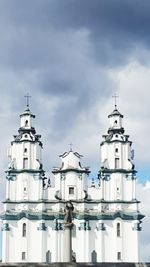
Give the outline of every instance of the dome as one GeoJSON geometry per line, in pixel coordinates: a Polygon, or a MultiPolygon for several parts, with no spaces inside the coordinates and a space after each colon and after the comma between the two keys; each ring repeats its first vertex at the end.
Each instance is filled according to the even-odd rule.
{"type": "Polygon", "coordinates": [[[110,118],[114,116],[118,116],[122,118],[123,118],[123,115],[119,112],[117,108],[115,106],[115,108],[111,114],[107,116],[109,117],[107,118],[110,118]]]}

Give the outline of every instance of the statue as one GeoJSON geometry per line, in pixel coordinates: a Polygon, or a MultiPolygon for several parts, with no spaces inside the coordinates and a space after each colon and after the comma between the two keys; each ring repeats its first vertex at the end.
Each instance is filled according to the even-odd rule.
{"type": "Polygon", "coordinates": [[[63,211],[65,211],[64,224],[65,227],[71,227],[73,225],[72,220],[72,216],[73,218],[72,213],[74,209],[73,204],[70,202],[72,201],[68,202],[67,201],[65,208],[65,210],[63,211]]]}
{"type": "Polygon", "coordinates": [[[66,262],[72,262],[72,230],[73,224],[72,220],[73,218],[73,214],[72,214],[74,209],[73,204],[72,205],[71,201],[68,201],[65,206],[64,213],[65,211],[64,222],[64,242],[63,261],[66,262]]]}

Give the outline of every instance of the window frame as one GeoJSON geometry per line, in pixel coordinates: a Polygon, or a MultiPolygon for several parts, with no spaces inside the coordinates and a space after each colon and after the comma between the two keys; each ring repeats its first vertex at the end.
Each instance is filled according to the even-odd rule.
{"type": "Polygon", "coordinates": [[[120,167],[120,158],[119,157],[115,157],[115,169],[119,169],[120,167]]]}
{"type": "Polygon", "coordinates": [[[26,260],[26,252],[24,250],[22,253],[22,260],[26,260]]]}
{"type": "Polygon", "coordinates": [[[23,169],[27,169],[28,167],[28,157],[24,157],[23,160],[23,169]]]}
{"type": "Polygon", "coordinates": [[[121,252],[119,252],[121,251],[117,252],[117,260],[121,260],[121,252]]]}
{"type": "Polygon", "coordinates": [[[121,230],[120,223],[118,221],[116,229],[117,231],[117,237],[121,237],[121,230]]]}
{"type": "Polygon", "coordinates": [[[26,223],[23,223],[22,228],[22,237],[26,237],[27,231],[26,227],[26,223]]]}
{"type": "Polygon", "coordinates": [[[75,193],[75,188],[73,186],[69,186],[69,195],[74,195],[75,193]],[[71,191],[72,191],[72,192],[71,193],[71,191]]]}

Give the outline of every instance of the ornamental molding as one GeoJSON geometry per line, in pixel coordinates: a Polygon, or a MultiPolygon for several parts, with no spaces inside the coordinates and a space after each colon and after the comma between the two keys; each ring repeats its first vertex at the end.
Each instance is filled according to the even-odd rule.
{"type": "Polygon", "coordinates": [[[8,174],[6,177],[7,180],[10,181],[16,181],[17,179],[17,178],[16,174],[8,174]]]}
{"type": "Polygon", "coordinates": [[[58,223],[58,219],[54,219],[53,224],[52,230],[59,231],[60,230],[64,230],[63,223],[59,222],[58,223]]]}
{"type": "Polygon", "coordinates": [[[109,143],[107,144],[112,143],[121,143],[125,144],[130,143],[128,144],[132,145],[132,141],[119,140],[115,139],[116,140],[105,140],[100,143],[100,146],[104,145],[105,143],[109,143]]]}
{"type": "Polygon", "coordinates": [[[61,173],[73,172],[78,173],[84,173],[89,174],[90,173],[89,169],[78,169],[72,168],[69,168],[65,169],[61,170],[63,169],[53,169],[52,173],[54,174],[61,173]]]}
{"type": "Polygon", "coordinates": [[[79,227],[77,228],[80,230],[86,230],[84,231],[88,230],[91,230],[90,223],[89,225],[89,220],[85,220],[84,222],[81,222],[79,227]]]}
{"type": "Polygon", "coordinates": [[[96,227],[97,231],[105,231],[106,229],[105,224],[103,223],[98,223],[98,225],[96,227]]]}
{"type": "MultiPolygon", "coordinates": [[[[115,220],[116,218],[120,218],[124,220],[140,220],[144,218],[145,216],[142,214],[137,212],[133,213],[127,213],[120,211],[112,213],[103,213],[87,214],[73,213],[73,218],[75,219],[88,221],[91,220],[115,220]]],[[[3,220],[21,220],[22,218],[26,218],[30,220],[53,220],[57,219],[63,220],[64,218],[64,213],[57,213],[59,214],[54,213],[50,213],[48,214],[44,212],[32,212],[32,213],[27,211],[19,212],[21,213],[13,212],[9,211],[2,214],[0,217],[3,220]]]]}
{"type": "Polygon", "coordinates": [[[141,231],[142,229],[142,227],[140,225],[141,222],[137,223],[134,223],[134,226],[132,228],[133,231],[141,231]]]}
{"type": "Polygon", "coordinates": [[[131,174],[135,174],[138,172],[136,170],[130,169],[131,170],[123,169],[119,168],[121,169],[109,169],[101,167],[99,174],[101,176],[102,175],[116,173],[120,173],[131,174]]]}
{"type": "Polygon", "coordinates": [[[66,174],[64,173],[60,173],[60,178],[63,182],[66,178],[66,174]]]}
{"type": "MultiPolygon", "coordinates": [[[[72,199],[71,202],[76,203],[83,203],[87,204],[96,203],[94,204],[99,203],[103,203],[110,204],[115,203],[113,204],[117,203],[116,204],[118,203],[123,204],[130,204],[139,203],[141,202],[136,199],[133,199],[130,201],[117,200],[113,200],[107,201],[103,199],[97,200],[84,199],[86,198],[78,200],[76,200],[72,199]]],[[[62,203],[66,203],[69,201],[61,200],[63,199],[51,200],[52,201],[43,199],[35,200],[36,201],[32,200],[26,200],[22,199],[22,200],[15,201],[8,199],[6,199],[6,200],[1,203],[10,203],[14,204],[27,203],[35,204],[33,203],[43,203],[47,204],[51,203],[53,204],[62,203]]]]}
{"type": "Polygon", "coordinates": [[[39,224],[37,227],[37,230],[41,230],[46,231],[47,228],[44,222],[40,223],[39,224]]]}
{"type": "Polygon", "coordinates": [[[40,174],[44,175],[45,171],[42,169],[9,169],[6,171],[4,172],[7,173],[9,175],[16,175],[20,173],[34,173],[36,176],[36,174],[40,174]]]}
{"type": "Polygon", "coordinates": [[[8,223],[3,223],[1,230],[4,231],[10,231],[10,228],[8,223]]]}

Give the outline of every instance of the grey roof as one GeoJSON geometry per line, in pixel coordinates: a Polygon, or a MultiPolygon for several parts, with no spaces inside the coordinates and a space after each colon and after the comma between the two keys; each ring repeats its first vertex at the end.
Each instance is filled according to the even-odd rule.
{"type": "Polygon", "coordinates": [[[109,117],[108,118],[112,117],[113,116],[121,116],[119,117],[123,118],[123,115],[119,112],[117,108],[115,106],[115,108],[111,114],[107,116],[109,117]]]}
{"type": "Polygon", "coordinates": [[[31,117],[35,118],[35,115],[32,114],[29,108],[28,108],[19,116],[21,117],[26,115],[30,115],[31,117]]]}

